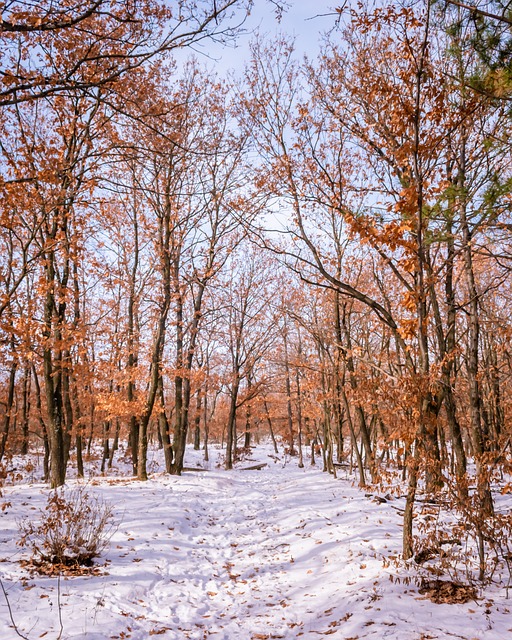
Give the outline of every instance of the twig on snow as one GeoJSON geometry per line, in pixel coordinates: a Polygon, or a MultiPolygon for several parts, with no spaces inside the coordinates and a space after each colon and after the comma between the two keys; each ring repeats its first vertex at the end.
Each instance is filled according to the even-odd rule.
{"type": "Polygon", "coordinates": [[[18,628],[14,618],[8,595],[4,586],[2,579],[0,577],[0,586],[2,590],[8,609],[11,622],[15,631],[17,635],[25,640],[29,640],[29,638],[21,633],[18,628]]]}

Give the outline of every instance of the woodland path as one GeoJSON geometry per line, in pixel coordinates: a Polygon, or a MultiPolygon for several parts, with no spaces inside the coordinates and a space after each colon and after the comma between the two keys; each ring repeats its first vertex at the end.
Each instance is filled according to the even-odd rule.
{"type": "MultiPolygon", "coordinates": [[[[331,637],[336,640],[392,638],[398,640],[419,640],[423,638],[505,640],[509,624],[504,605],[494,610],[498,624],[490,620],[483,602],[460,605],[436,605],[418,594],[415,584],[396,583],[396,576],[404,575],[390,562],[400,549],[402,499],[380,504],[368,497],[346,478],[335,479],[315,468],[297,469],[295,461],[287,465],[268,457],[269,466],[261,471],[226,471],[188,472],[178,478],[156,473],[145,484],[125,477],[93,479],[90,488],[115,505],[121,523],[111,542],[106,566],[100,575],[62,579],[60,587],[60,605],[64,626],[62,640],[148,639],[154,636],[166,640],[251,640],[331,637]]],[[[17,562],[0,564],[17,622],[30,639],[42,637],[54,640],[59,634],[57,579],[33,576],[29,581],[17,562]]],[[[11,492],[14,512],[44,507],[48,490],[43,485],[28,485],[11,492]]],[[[15,546],[15,526],[0,518],[2,556],[10,544],[13,559],[20,556],[15,546]]],[[[5,606],[0,607],[0,639],[14,640],[5,606]]]]}
{"type": "MultiPolygon", "coordinates": [[[[313,625],[320,635],[325,631],[332,631],[337,620],[332,615],[332,575],[330,579],[329,557],[342,544],[351,546],[347,526],[334,526],[332,520],[340,505],[334,508],[335,492],[323,496],[319,502],[318,485],[324,484],[322,476],[316,478],[316,491],[307,481],[301,490],[304,475],[277,469],[275,473],[252,471],[231,473],[217,472],[185,474],[179,486],[174,485],[171,494],[180,493],[185,504],[190,497],[193,501],[165,535],[170,536],[168,552],[150,556],[155,568],[154,578],[142,588],[143,579],[134,578],[137,585],[123,600],[123,608],[119,613],[154,621],[156,630],[166,629],[166,638],[281,638],[307,636],[313,625]]],[[[169,510],[168,500],[155,500],[148,511],[156,529],[158,520],[169,510]]],[[[135,522],[132,535],[138,539],[135,522]]],[[[334,489],[327,483],[324,490],[334,489]]]]}

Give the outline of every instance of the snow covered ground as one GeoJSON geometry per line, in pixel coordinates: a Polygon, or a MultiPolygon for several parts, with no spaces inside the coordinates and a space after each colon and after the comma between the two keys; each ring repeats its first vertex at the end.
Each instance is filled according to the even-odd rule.
{"type": "MultiPolygon", "coordinates": [[[[14,620],[20,633],[29,638],[100,640],[114,638],[145,640],[153,636],[168,640],[261,640],[269,638],[398,639],[475,639],[504,640],[512,638],[512,602],[506,598],[505,589],[492,585],[479,597],[465,604],[434,604],[411,582],[402,580],[409,574],[392,561],[400,553],[403,497],[379,503],[354,486],[346,476],[335,479],[313,467],[298,469],[295,460],[270,455],[270,450],[260,446],[241,466],[248,466],[262,459],[269,465],[261,471],[225,471],[211,464],[206,472],[185,472],[182,477],[169,477],[158,471],[145,484],[119,475],[88,480],[90,490],[113,504],[120,524],[100,565],[107,561],[99,575],[57,578],[29,574],[19,563],[28,553],[16,546],[18,519],[44,508],[49,490],[38,482],[5,487],[3,501],[13,504],[0,514],[0,573],[14,620]]],[[[0,640],[15,640],[18,636],[13,628],[6,599],[0,591],[0,640]]],[[[201,460],[191,451],[186,464],[197,465],[201,460]]]]}

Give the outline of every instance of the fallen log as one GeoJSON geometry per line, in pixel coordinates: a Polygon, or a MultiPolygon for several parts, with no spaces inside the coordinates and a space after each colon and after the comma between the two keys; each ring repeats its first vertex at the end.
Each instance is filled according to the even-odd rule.
{"type": "Polygon", "coordinates": [[[267,466],[267,463],[263,463],[259,464],[246,467],[239,469],[243,471],[248,470],[260,470],[267,466]]]}

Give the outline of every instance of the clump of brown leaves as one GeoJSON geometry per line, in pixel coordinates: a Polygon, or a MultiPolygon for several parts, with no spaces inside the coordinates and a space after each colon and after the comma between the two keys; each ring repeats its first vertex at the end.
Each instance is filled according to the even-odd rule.
{"type": "Polygon", "coordinates": [[[98,496],[90,494],[82,485],[68,492],[63,488],[55,490],[49,495],[45,511],[41,511],[41,518],[37,523],[25,518],[18,522],[21,537],[18,544],[31,550],[32,554],[30,565],[43,573],[68,572],[72,570],[82,571],[84,567],[92,567],[94,559],[100,556],[106,549],[112,536],[116,529],[116,525],[112,507],[98,496]]]}
{"type": "Polygon", "coordinates": [[[425,595],[433,602],[439,604],[455,604],[453,603],[463,604],[471,600],[475,600],[477,596],[477,592],[475,587],[448,580],[434,579],[436,580],[423,580],[419,589],[419,593],[425,595]]]}

